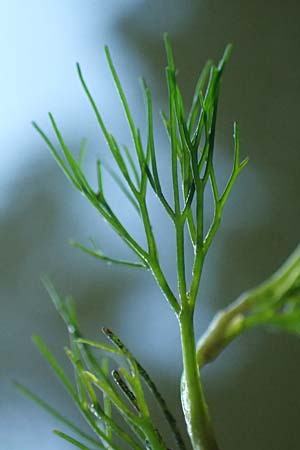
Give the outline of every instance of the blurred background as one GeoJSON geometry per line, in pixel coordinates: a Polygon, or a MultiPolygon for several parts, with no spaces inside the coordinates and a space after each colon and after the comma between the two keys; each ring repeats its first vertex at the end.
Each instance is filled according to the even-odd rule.
{"type": "MultiPolygon", "coordinates": [[[[98,155],[109,162],[108,152],[77,78],[74,62],[79,61],[110,130],[123,142],[130,144],[129,134],[104,57],[103,46],[108,43],[134,114],[142,129],[145,124],[145,108],[138,82],[139,75],[145,76],[152,90],[155,104],[156,144],[161,156],[161,171],[169,171],[167,140],[157,112],[166,106],[165,67],[162,33],[168,31],[172,40],[182,89],[188,105],[199,72],[208,58],[219,59],[227,42],[234,43],[234,51],[224,77],[217,130],[217,158],[221,182],[230,170],[232,154],[232,121],[239,120],[243,156],[250,155],[250,163],[238,181],[225,210],[222,226],[207,259],[202,286],[201,309],[196,318],[197,334],[203,332],[216,311],[234,299],[244,290],[260,282],[277,268],[299,243],[300,146],[299,123],[300,86],[300,7],[297,1],[248,2],[213,0],[184,1],[132,0],[44,0],[12,1],[1,4],[0,27],[1,66],[0,79],[1,100],[0,231],[1,235],[0,280],[1,304],[0,323],[0,446],[2,450],[73,449],[50,432],[60,425],[15,390],[10,379],[18,379],[66,414],[81,423],[69,398],[31,342],[31,334],[40,334],[63,365],[68,366],[62,347],[67,344],[66,332],[40,281],[41,273],[48,273],[59,291],[74,296],[84,333],[91,338],[98,338],[100,327],[106,324],[116,332],[149,370],[170,403],[175,415],[181,420],[178,391],[181,368],[177,323],[149,273],[108,266],[85,255],[67,244],[70,237],[87,245],[89,237],[95,237],[108,255],[127,258],[128,251],[84,199],[69,185],[30,123],[33,119],[52,135],[46,111],[53,112],[69,146],[77,152],[83,136],[88,138],[87,173],[95,180],[95,160],[98,155]]],[[[299,449],[300,379],[300,341],[294,337],[256,330],[236,341],[203,374],[206,393],[222,450],[299,449]]],[[[161,246],[161,258],[171,282],[175,284],[173,246],[168,221],[153,201],[153,225],[161,246]]],[[[137,218],[110,184],[112,200],[126,223],[138,237],[142,237],[137,218]]]]}

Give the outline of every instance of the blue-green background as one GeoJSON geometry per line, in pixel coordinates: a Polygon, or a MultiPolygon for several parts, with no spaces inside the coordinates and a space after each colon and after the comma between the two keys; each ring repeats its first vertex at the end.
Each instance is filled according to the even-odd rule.
{"type": "MultiPolygon", "coordinates": [[[[278,267],[300,241],[300,113],[300,7],[298,1],[241,1],[231,0],[177,1],[31,0],[25,1],[0,2],[0,95],[0,153],[0,295],[0,448],[4,450],[59,450],[73,448],[51,434],[51,429],[60,426],[16,391],[9,381],[13,378],[26,384],[66,414],[79,420],[69,399],[31,343],[30,334],[39,333],[62,362],[66,360],[62,348],[67,342],[66,333],[39,280],[41,272],[48,272],[59,290],[76,298],[83,329],[88,337],[97,338],[102,325],[110,326],[118,333],[154,376],[180,420],[178,390],[181,366],[178,336],[175,319],[148,273],[104,266],[67,245],[70,237],[85,243],[93,235],[109,255],[127,257],[128,253],[82,197],[71,188],[30,125],[33,118],[50,133],[47,111],[51,110],[60,124],[68,143],[76,151],[83,136],[88,137],[87,173],[95,180],[94,160],[99,154],[109,162],[109,154],[76,77],[74,63],[79,60],[110,128],[121,141],[131,142],[103,53],[104,43],[109,45],[140,128],[145,124],[143,102],[137,80],[140,75],[145,75],[153,91],[157,111],[166,105],[162,32],[169,31],[174,47],[179,79],[186,99],[190,100],[198,73],[207,58],[219,58],[226,43],[233,42],[234,50],[224,78],[218,124],[217,151],[221,184],[230,169],[233,119],[240,122],[242,155],[250,155],[250,164],[239,180],[225,210],[222,226],[208,256],[197,318],[197,334],[203,331],[216,310],[226,305],[243,291],[261,281],[278,267]]],[[[298,450],[300,440],[300,339],[257,330],[244,336],[226,350],[219,360],[203,371],[206,392],[222,450],[298,450]]],[[[157,204],[153,201],[154,229],[161,245],[161,256],[171,281],[174,267],[173,242],[168,223],[157,204]]],[[[136,216],[108,183],[113,202],[130,228],[142,239],[136,216]]],[[[169,172],[167,142],[156,114],[157,144],[163,174],[169,172]]]]}

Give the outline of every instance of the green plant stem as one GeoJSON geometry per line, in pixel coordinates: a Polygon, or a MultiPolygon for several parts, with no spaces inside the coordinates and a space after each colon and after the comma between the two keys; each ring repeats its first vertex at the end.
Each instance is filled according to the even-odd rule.
{"type": "Polygon", "coordinates": [[[139,200],[139,204],[141,215],[143,222],[147,241],[149,257],[157,259],[158,257],[157,254],[157,250],[155,241],[149,216],[148,210],[144,196],[142,196],[139,200]]]}
{"type": "Polygon", "coordinates": [[[192,279],[189,296],[188,297],[192,308],[194,308],[196,303],[197,295],[199,288],[202,273],[204,261],[205,254],[204,254],[202,246],[198,245],[197,244],[195,251],[194,262],[192,274],[192,279]]]}
{"type": "Polygon", "coordinates": [[[179,294],[182,302],[186,301],[187,294],[186,293],[186,286],[185,263],[185,256],[184,233],[184,222],[181,217],[179,221],[175,222],[176,234],[176,240],[177,260],[177,264],[178,284],[179,294]]]}
{"type": "Polygon", "coordinates": [[[189,303],[185,303],[182,308],[181,312],[178,317],[180,330],[183,364],[183,372],[181,384],[181,394],[182,404],[189,436],[194,450],[219,450],[212,427],[203,391],[196,354],[196,348],[193,321],[193,308],[189,303]]]}
{"type": "Polygon", "coordinates": [[[172,308],[176,315],[177,317],[180,311],[180,306],[177,299],[171,289],[165,277],[159,264],[156,260],[153,260],[149,265],[151,269],[153,275],[157,282],[157,283],[164,295],[164,296],[172,308]]]}

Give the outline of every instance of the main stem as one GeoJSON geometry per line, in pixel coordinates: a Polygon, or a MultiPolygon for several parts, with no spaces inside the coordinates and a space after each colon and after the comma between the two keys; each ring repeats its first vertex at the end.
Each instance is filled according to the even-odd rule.
{"type": "Polygon", "coordinates": [[[189,302],[185,302],[178,317],[180,329],[183,363],[183,372],[181,384],[181,399],[188,432],[194,450],[220,450],[216,441],[212,427],[203,391],[198,364],[197,365],[196,348],[193,320],[194,312],[194,308],[189,302]]]}

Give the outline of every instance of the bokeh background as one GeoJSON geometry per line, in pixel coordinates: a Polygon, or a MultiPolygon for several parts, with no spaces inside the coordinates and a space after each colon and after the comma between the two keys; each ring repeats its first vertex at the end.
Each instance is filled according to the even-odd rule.
{"type": "MultiPolygon", "coordinates": [[[[1,2],[0,29],[1,64],[0,79],[1,154],[0,175],[0,282],[1,302],[0,325],[0,448],[4,450],[66,450],[72,447],[53,435],[50,430],[60,425],[15,390],[10,379],[18,379],[72,418],[80,422],[71,402],[31,342],[32,333],[40,334],[63,364],[68,366],[62,348],[67,342],[67,334],[40,281],[40,273],[49,273],[60,292],[74,295],[84,333],[96,339],[103,323],[115,330],[150,371],[181,421],[178,391],[181,366],[178,336],[175,320],[148,273],[106,266],[68,246],[70,236],[86,244],[93,235],[110,255],[125,257],[128,252],[87,203],[68,184],[30,124],[33,118],[51,134],[47,111],[53,112],[70,146],[77,152],[82,136],[89,138],[86,169],[93,180],[97,154],[109,162],[108,152],[77,79],[74,64],[79,60],[109,126],[121,141],[131,142],[104,56],[103,47],[108,42],[137,120],[144,126],[144,105],[137,78],[144,74],[153,91],[156,112],[157,140],[162,170],[168,172],[169,164],[163,127],[159,124],[158,110],[166,105],[164,78],[165,58],[161,34],[168,30],[173,42],[179,77],[185,97],[189,102],[198,72],[208,58],[219,59],[226,43],[233,42],[234,50],[224,78],[218,122],[217,151],[221,181],[230,169],[232,153],[232,121],[240,122],[243,156],[249,155],[251,162],[239,180],[225,210],[222,226],[208,256],[202,286],[201,310],[197,315],[197,334],[203,331],[216,311],[237,297],[239,293],[261,281],[278,267],[300,241],[300,145],[299,122],[300,87],[300,5],[296,0],[260,2],[209,0],[187,1],[97,0],[30,0],[26,1],[1,2]]],[[[300,341],[294,337],[255,331],[239,339],[220,356],[219,360],[203,371],[204,384],[221,448],[227,450],[298,449],[300,405],[300,341]]],[[[168,222],[154,202],[153,206],[154,228],[162,247],[161,253],[167,273],[172,278],[174,260],[168,222]]],[[[114,189],[107,185],[125,221],[139,237],[138,220],[114,189]]]]}

